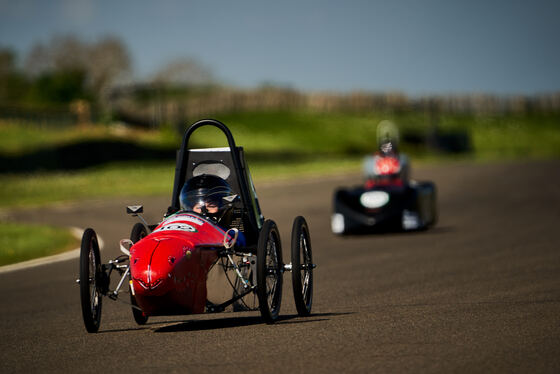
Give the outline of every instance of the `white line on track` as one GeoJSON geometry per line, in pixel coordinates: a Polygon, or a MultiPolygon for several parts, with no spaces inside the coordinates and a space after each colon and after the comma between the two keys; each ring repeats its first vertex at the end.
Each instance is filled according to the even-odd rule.
{"type": "MultiPolygon", "coordinates": [[[[80,247],[66,252],[55,255],[43,257],[9,265],[0,266],[0,274],[14,271],[21,270],[53,263],[78,258],[80,254],[80,247]]],[[[346,180],[349,175],[357,175],[356,171],[355,172],[342,173],[325,176],[321,174],[313,175],[298,179],[298,184],[316,183],[319,180],[346,180]]],[[[294,179],[288,178],[271,181],[263,181],[260,185],[265,188],[270,186],[289,185],[294,184],[294,179]]],[[[72,232],[77,238],[81,240],[84,230],[76,227],[71,227],[72,232]]],[[[102,238],[98,236],[100,251],[104,245],[102,238]]],[[[0,208],[0,216],[4,213],[0,208]]],[[[68,203],[62,206],[67,207],[68,203]]]]}

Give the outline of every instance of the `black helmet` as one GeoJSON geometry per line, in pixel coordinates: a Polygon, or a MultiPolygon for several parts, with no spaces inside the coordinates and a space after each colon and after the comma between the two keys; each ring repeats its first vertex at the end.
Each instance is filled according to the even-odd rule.
{"type": "Polygon", "coordinates": [[[180,205],[182,210],[188,211],[192,211],[196,208],[200,210],[200,214],[222,224],[229,224],[226,222],[220,222],[230,215],[235,197],[231,188],[225,180],[217,176],[208,174],[204,174],[189,179],[184,185],[180,194],[180,205]]]}

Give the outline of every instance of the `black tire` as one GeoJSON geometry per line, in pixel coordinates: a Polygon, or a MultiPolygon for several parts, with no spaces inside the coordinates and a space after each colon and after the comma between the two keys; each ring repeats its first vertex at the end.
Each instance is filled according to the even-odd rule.
{"type": "Polygon", "coordinates": [[[432,218],[431,223],[430,221],[430,226],[435,226],[438,220],[438,216],[437,197],[437,189],[435,185],[433,185],[433,193],[431,202],[432,218]]]}
{"type": "Polygon", "coordinates": [[[308,226],[304,217],[299,216],[294,219],[292,230],[291,243],[292,284],[293,286],[294,299],[297,311],[300,316],[307,316],[311,313],[313,294],[313,267],[311,243],[308,226]]]}
{"type": "MultiPolygon", "coordinates": [[[[131,290],[130,295],[130,299],[132,307],[132,311],[135,322],[139,325],[146,325],[148,318],[142,311],[138,309],[138,305],[134,296],[131,290]]],[[[138,222],[133,227],[130,236],[131,242],[135,243],[143,238],[148,235],[147,229],[142,223],[138,222]]]]}
{"type": "Polygon", "coordinates": [[[346,217],[342,214],[335,211],[331,216],[331,230],[333,234],[341,236],[348,234],[348,223],[346,217]]]}
{"type": "MultiPolygon", "coordinates": [[[[421,182],[418,187],[418,191],[423,191],[425,196],[421,202],[419,210],[423,219],[423,225],[425,229],[436,224],[438,219],[437,204],[437,192],[435,184],[431,182],[421,182]]],[[[417,200],[418,198],[419,192],[417,192],[417,200]]]]}
{"type": "Polygon", "coordinates": [[[273,324],[278,318],[281,305],[283,276],[283,268],[281,242],[279,232],[275,223],[271,220],[266,220],[259,234],[257,253],[257,294],[259,302],[259,307],[262,317],[267,324],[273,324]]]}
{"type": "Polygon", "coordinates": [[[335,192],[333,199],[333,212],[331,216],[331,230],[333,234],[342,236],[348,233],[348,223],[346,217],[340,212],[339,207],[345,199],[345,197],[347,194],[345,190],[340,189],[335,192]]]}
{"type": "Polygon", "coordinates": [[[143,238],[148,235],[147,229],[146,228],[142,223],[138,222],[133,227],[131,231],[130,238],[130,239],[134,244],[143,238]]]}
{"type": "Polygon", "coordinates": [[[86,329],[89,333],[94,333],[98,331],[100,326],[102,306],[102,296],[101,292],[102,284],[102,271],[98,241],[95,231],[90,228],[85,230],[82,238],[80,254],[80,293],[82,312],[84,322],[86,329]]]}

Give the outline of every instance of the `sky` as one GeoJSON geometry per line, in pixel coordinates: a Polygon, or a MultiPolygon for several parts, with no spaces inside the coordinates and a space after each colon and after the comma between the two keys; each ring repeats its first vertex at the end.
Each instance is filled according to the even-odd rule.
{"type": "Polygon", "coordinates": [[[0,0],[0,47],[11,47],[22,58],[36,42],[48,43],[53,36],[71,34],[91,43],[108,35],[119,37],[126,45],[132,60],[134,78],[147,79],[166,64],[177,58],[194,58],[207,67],[224,83],[248,88],[270,83],[306,91],[396,91],[410,95],[463,93],[520,94],[527,95],[560,91],[560,0],[339,0],[158,0],[0,0]]]}

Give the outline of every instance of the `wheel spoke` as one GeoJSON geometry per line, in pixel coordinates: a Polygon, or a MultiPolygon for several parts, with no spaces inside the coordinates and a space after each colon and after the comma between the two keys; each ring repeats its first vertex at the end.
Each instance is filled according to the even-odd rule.
{"type": "Polygon", "coordinates": [[[266,274],[267,294],[268,304],[270,309],[275,309],[275,300],[277,285],[278,270],[277,269],[278,265],[276,245],[273,234],[270,232],[269,240],[267,244],[267,256],[266,260],[267,264],[266,274]]]}
{"type": "Polygon", "coordinates": [[[92,313],[95,319],[97,313],[98,297],[97,292],[94,290],[92,294],[91,303],[91,307],[92,313]]]}
{"type": "Polygon", "coordinates": [[[98,296],[97,288],[96,275],[97,265],[94,251],[93,246],[94,245],[93,240],[90,242],[89,259],[89,273],[90,295],[90,303],[92,315],[95,320],[97,318],[98,300],[99,294],[98,296]]]}
{"type": "Polygon", "coordinates": [[[268,303],[271,308],[273,307],[274,301],[274,297],[277,283],[273,280],[273,282],[271,286],[269,291],[267,292],[268,296],[268,303]]]}
{"type": "Polygon", "coordinates": [[[303,283],[302,295],[306,298],[309,286],[309,275],[310,274],[306,273],[304,278],[303,283]]]}

